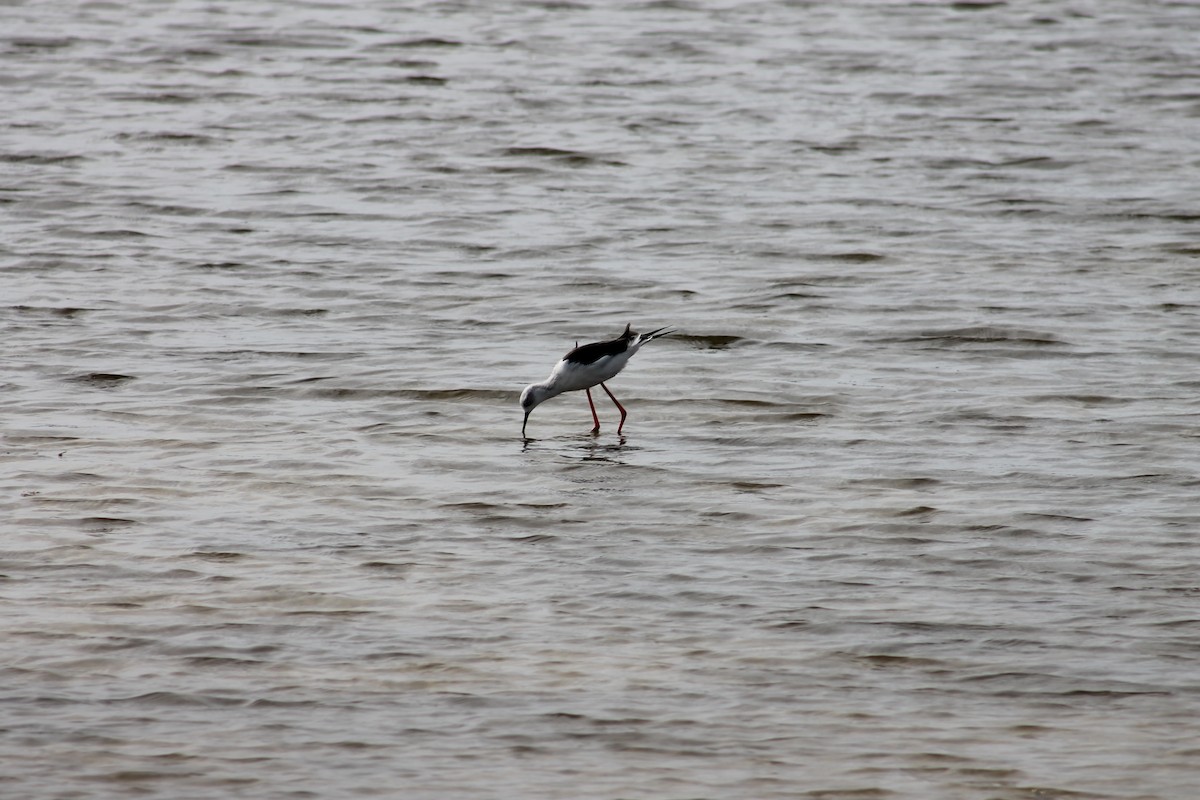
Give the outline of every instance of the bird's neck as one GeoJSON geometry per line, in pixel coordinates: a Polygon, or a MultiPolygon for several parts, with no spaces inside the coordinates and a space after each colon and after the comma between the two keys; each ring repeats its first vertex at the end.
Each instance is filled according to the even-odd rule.
{"type": "Polygon", "coordinates": [[[553,377],[540,383],[532,384],[531,388],[534,390],[535,396],[539,398],[539,403],[563,393],[563,389],[556,387],[556,381],[553,377]]]}

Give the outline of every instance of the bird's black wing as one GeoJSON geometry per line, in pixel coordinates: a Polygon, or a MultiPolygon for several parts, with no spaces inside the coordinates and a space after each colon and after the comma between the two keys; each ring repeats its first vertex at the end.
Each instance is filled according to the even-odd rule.
{"type": "Polygon", "coordinates": [[[636,337],[628,325],[622,336],[613,340],[586,344],[575,348],[566,354],[563,360],[586,365],[594,363],[603,357],[612,356],[625,352],[636,337]]]}

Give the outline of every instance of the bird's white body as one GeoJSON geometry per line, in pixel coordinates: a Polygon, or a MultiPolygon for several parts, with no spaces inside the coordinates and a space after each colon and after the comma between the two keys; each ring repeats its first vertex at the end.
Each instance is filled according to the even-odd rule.
{"type": "MultiPolygon", "coordinates": [[[[631,357],[646,343],[671,332],[664,327],[646,334],[636,334],[628,325],[621,337],[610,341],[594,343],[575,348],[557,363],[546,380],[527,386],[522,393],[520,402],[525,411],[526,423],[531,410],[542,402],[565,392],[587,390],[600,384],[622,411],[622,427],[626,412],[603,384],[621,372],[631,357]]],[[[600,428],[597,418],[595,432],[600,428]]],[[[587,397],[591,404],[590,390],[587,397]]]]}
{"type": "Polygon", "coordinates": [[[543,401],[562,393],[587,389],[609,380],[622,371],[629,359],[640,347],[642,343],[633,344],[624,352],[608,356],[602,356],[590,365],[564,359],[557,363],[548,378],[539,384],[532,384],[526,391],[530,389],[538,390],[543,401]]]}

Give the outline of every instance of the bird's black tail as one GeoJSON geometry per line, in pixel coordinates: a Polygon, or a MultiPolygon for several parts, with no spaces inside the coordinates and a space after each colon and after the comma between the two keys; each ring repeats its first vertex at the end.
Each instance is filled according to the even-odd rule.
{"type": "Polygon", "coordinates": [[[637,344],[640,345],[648,342],[654,339],[669,335],[677,331],[667,326],[647,333],[637,335],[637,344]]]}

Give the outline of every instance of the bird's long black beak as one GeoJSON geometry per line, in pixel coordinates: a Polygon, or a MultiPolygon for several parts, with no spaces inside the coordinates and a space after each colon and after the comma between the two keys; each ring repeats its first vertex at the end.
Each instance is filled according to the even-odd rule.
{"type": "Polygon", "coordinates": [[[526,411],[524,418],[522,429],[522,437],[527,438],[525,433],[527,422],[531,411],[526,411]]]}

